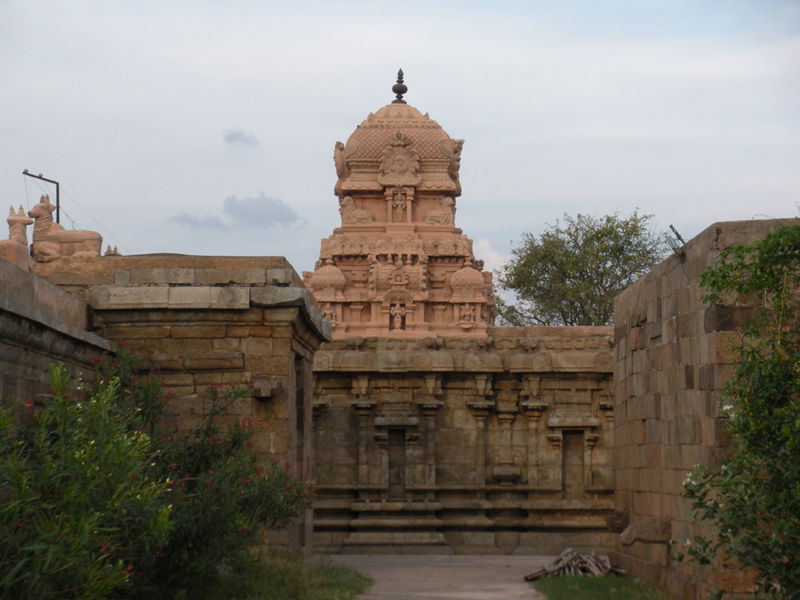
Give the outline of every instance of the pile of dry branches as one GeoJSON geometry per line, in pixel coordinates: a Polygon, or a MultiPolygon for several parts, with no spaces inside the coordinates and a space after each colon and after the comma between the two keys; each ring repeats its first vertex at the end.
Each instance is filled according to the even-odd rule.
{"type": "Polygon", "coordinates": [[[572,548],[567,548],[548,566],[540,568],[524,577],[525,581],[533,581],[542,577],[560,575],[578,575],[601,576],[609,573],[626,574],[623,569],[613,566],[607,555],[598,555],[593,552],[589,554],[576,553],[572,548]]]}

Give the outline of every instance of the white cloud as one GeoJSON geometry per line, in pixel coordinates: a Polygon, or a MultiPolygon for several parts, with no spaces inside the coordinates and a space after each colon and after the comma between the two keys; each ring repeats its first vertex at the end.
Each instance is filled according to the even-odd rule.
{"type": "Polygon", "coordinates": [[[500,252],[493,248],[490,242],[487,238],[482,238],[473,243],[473,253],[476,258],[484,261],[484,269],[493,273],[501,268],[510,260],[511,255],[500,252]]]}

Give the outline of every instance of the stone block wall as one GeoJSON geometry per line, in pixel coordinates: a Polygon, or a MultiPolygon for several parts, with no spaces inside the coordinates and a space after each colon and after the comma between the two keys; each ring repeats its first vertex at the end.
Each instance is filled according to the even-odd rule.
{"type": "Polygon", "coordinates": [[[670,537],[680,545],[703,531],[687,517],[691,504],[681,497],[684,480],[695,464],[717,467],[727,448],[725,420],[721,417],[722,388],[734,371],[729,344],[749,312],[742,306],[709,306],[703,302],[700,276],[726,246],[757,243],[769,231],[781,225],[796,224],[796,219],[714,223],[684,246],[682,256],[672,255],[615,300],[615,335],[614,398],[616,419],[614,457],[616,510],[627,514],[631,524],[629,535],[638,532],[644,537],[659,538],[657,542],[637,541],[627,546],[617,539],[615,557],[631,574],[663,588],[676,597],[697,600],[708,597],[710,590],[724,585],[747,589],[747,574],[718,564],[709,570],[689,564],[671,566],[665,541],[670,537]],[[723,567],[721,575],[713,571],[723,567]]]}
{"type": "MultiPolygon", "coordinates": [[[[242,385],[252,390],[250,395],[233,406],[230,419],[250,418],[259,429],[254,448],[267,457],[289,465],[296,473],[308,479],[311,469],[312,357],[319,344],[329,336],[331,330],[291,266],[283,258],[201,257],[170,255],[121,256],[65,259],[35,265],[36,272],[82,298],[91,308],[91,328],[104,337],[124,345],[143,356],[145,367],[155,369],[174,396],[168,407],[168,418],[185,423],[200,411],[209,385],[242,385]]],[[[273,544],[310,547],[311,520],[307,518],[305,523],[289,532],[289,540],[273,536],[273,544]]]]}
{"type": "Polygon", "coordinates": [[[584,549],[609,549],[614,540],[603,519],[613,506],[612,450],[614,413],[611,395],[611,327],[543,328],[492,328],[484,339],[432,338],[417,340],[390,338],[351,338],[324,344],[315,356],[314,477],[320,489],[314,517],[316,547],[334,552],[557,553],[569,546],[584,549]]]}
{"type": "Polygon", "coordinates": [[[0,260],[0,401],[28,401],[46,390],[45,379],[52,365],[60,362],[74,377],[83,374],[89,377],[93,371],[91,361],[116,347],[113,343],[89,331],[89,309],[84,301],[62,290],[57,286],[4,260],[0,260]]]}

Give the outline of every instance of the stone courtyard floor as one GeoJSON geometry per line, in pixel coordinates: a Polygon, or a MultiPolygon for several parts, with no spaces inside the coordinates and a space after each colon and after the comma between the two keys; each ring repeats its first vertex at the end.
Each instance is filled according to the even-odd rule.
{"type": "Polygon", "coordinates": [[[539,555],[335,555],[331,557],[333,564],[350,566],[372,578],[375,583],[357,600],[545,600],[545,596],[536,592],[522,577],[528,573],[551,562],[554,557],[539,555]]]}

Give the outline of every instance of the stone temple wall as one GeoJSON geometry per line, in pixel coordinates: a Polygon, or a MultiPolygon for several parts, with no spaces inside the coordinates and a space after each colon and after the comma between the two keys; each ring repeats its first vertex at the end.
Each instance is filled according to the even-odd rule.
{"type": "Polygon", "coordinates": [[[485,339],[431,337],[421,340],[389,338],[351,338],[324,344],[314,357],[315,386],[313,439],[315,460],[313,474],[319,493],[314,512],[315,545],[320,551],[365,552],[555,553],[567,546],[589,549],[608,549],[614,540],[602,517],[613,508],[612,452],[614,411],[611,395],[611,327],[546,328],[490,328],[485,339]]]}
{"type": "Polygon", "coordinates": [[[91,361],[116,348],[113,343],[89,331],[89,309],[85,302],[54,285],[4,260],[0,260],[0,401],[30,401],[46,390],[46,377],[52,365],[60,363],[74,376],[91,376],[93,370],[91,361]]]}
{"type": "Polygon", "coordinates": [[[671,256],[624,293],[615,302],[615,358],[614,397],[616,418],[614,460],[616,509],[630,521],[630,529],[617,540],[615,557],[631,574],[666,589],[675,596],[694,600],[707,597],[713,587],[732,586],[741,589],[747,587],[747,573],[718,564],[706,569],[689,564],[671,567],[666,542],[670,537],[679,544],[704,531],[687,517],[691,507],[689,501],[681,497],[684,479],[697,463],[717,468],[727,448],[725,422],[721,414],[723,384],[733,375],[733,357],[727,348],[749,312],[747,307],[733,305],[709,306],[703,302],[699,277],[724,248],[739,244],[753,245],[778,226],[798,223],[789,219],[715,223],[685,245],[683,256],[671,256]],[[713,570],[723,566],[720,575],[713,570]]]}

